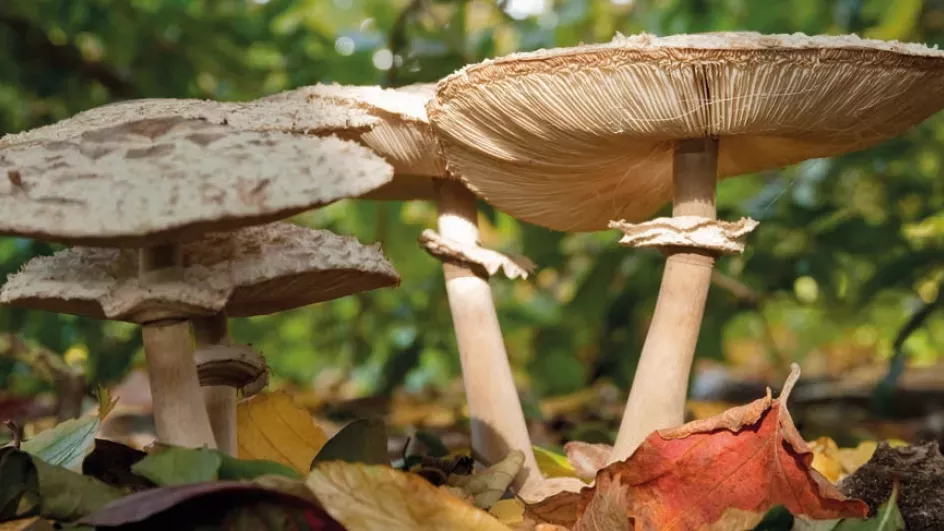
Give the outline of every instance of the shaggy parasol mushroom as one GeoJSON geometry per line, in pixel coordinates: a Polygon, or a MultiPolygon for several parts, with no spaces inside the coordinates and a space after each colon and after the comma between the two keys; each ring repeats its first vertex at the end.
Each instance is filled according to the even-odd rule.
{"type": "Polygon", "coordinates": [[[182,275],[175,283],[144,291],[137,279],[138,255],[133,249],[75,247],[29,261],[20,273],[12,276],[0,291],[0,304],[106,319],[139,322],[138,316],[148,307],[188,307],[174,315],[191,319],[197,346],[196,363],[217,445],[224,452],[236,453],[235,408],[238,388],[248,397],[266,386],[267,370],[264,358],[249,346],[231,344],[226,317],[248,317],[274,313],[400,283],[398,275],[377,245],[364,246],[355,239],[283,222],[279,222],[211,234],[180,244],[182,275]]]}
{"type": "Polygon", "coordinates": [[[112,126],[90,130],[78,125],[74,134],[63,134],[54,140],[39,136],[0,146],[0,234],[30,237],[54,242],[138,249],[136,287],[141,298],[116,298],[109,303],[126,307],[131,320],[141,324],[152,389],[157,435],[165,443],[186,446],[215,445],[205,408],[193,406],[202,400],[197,378],[190,328],[185,316],[200,314],[200,291],[177,293],[183,274],[180,243],[209,231],[232,229],[279,219],[353,195],[359,195],[392,179],[391,167],[365,147],[335,138],[318,138],[274,132],[253,132],[212,124],[205,120],[170,117],[135,119],[133,114],[112,126]],[[137,304],[143,299],[154,304],[137,304]],[[161,297],[171,297],[166,305],[161,297]]]}
{"type": "Polygon", "coordinates": [[[359,198],[380,200],[435,200],[439,211],[438,232],[426,229],[419,238],[425,249],[443,262],[447,293],[455,327],[471,423],[472,447],[489,461],[496,462],[505,457],[510,450],[517,449],[525,454],[525,463],[514,485],[521,487],[530,479],[538,481],[539,475],[523,413],[506,352],[488,278],[500,270],[510,278],[526,278],[535,265],[523,257],[516,259],[478,245],[476,196],[446,170],[436,138],[430,129],[425,106],[434,93],[434,84],[418,84],[394,89],[361,86],[319,85],[304,87],[271,96],[264,100],[298,100],[312,102],[328,102],[365,110],[382,121],[367,131],[336,131],[340,137],[359,141],[383,157],[394,167],[395,175],[391,182],[359,198]]]}
{"type": "Polygon", "coordinates": [[[660,293],[611,460],[625,459],[651,431],[681,424],[691,364],[716,254],[741,251],[741,238],[756,225],[750,219],[731,224],[716,221],[715,192],[717,179],[862,149],[899,134],[944,106],[944,53],[920,45],[882,42],[850,36],[761,35],[754,33],[716,33],[658,38],[647,34],[615,38],[611,43],[517,54],[469,66],[441,81],[428,109],[433,128],[440,135],[448,167],[494,205],[519,218],[557,230],[582,231],[618,228],[625,232],[624,245],[659,247],[668,258],[660,293]],[[651,215],[672,198],[673,216],[633,226],[651,215]]]}

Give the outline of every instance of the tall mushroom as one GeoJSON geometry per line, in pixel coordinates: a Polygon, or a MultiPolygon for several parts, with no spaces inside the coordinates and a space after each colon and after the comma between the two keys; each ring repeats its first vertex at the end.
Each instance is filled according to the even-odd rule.
{"type": "Polygon", "coordinates": [[[301,100],[325,106],[326,102],[365,110],[381,121],[368,131],[335,131],[339,136],[359,141],[386,159],[394,168],[394,180],[360,197],[365,199],[386,200],[435,200],[439,211],[438,232],[427,229],[419,239],[429,253],[442,260],[447,292],[456,333],[471,424],[472,447],[489,461],[497,462],[515,448],[526,454],[525,463],[514,485],[520,486],[540,479],[525,420],[507,356],[488,278],[500,270],[510,278],[526,277],[534,266],[525,259],[513,258],[479,246],[478,238],[476,196],[445,168],[436,138],[429,127],[425,106],[433,94],[433,85],[420,84],[394,89],[359,86],[327,85],[308,86],[267,97],[262,101],[282,101],[301,100]]]}
{"type": "Polygon", "coordinates": [[[130,249],[75,247],[29,261],[20,273],[12,276],[0,291],[0,303],[22,307],[104,319],[142,322],[138,317],[149,308],[177,305],[188,308],[173,315],[193,320],[197,346],[196,361],[217,446],[223,451],[236,453],[235,411],[238,388],[251,395],[266,384],[266,360],[249,346],[231,344],[226,317],[247,317],[274,313],[400,283],[398,275],[376,245],[366,247],[353,238],[281,222],[230,231],[207,234],[198,239],[181,244],[182,276],[176,284],[159,292],[142,290],[137,278],[138,255],[130,249]]]}
{"type": "Polygon", "coordinates": [[[716,33],[659,38],[649,35],[617,36],[611,43],[516,54],[467,67],[441,81],[428,108],[433,129],[440,134],[448,167],[494,205],[524,220],[561,231],[601,230],[610,226],[625,231],[624,245],[658,247],[668,257],[660,292],[611,460],[625,459],[652,430],[681,424],[690,370],[713,266],[718,252],[739,252],[742,237],[756,225],[751,219],[732,224],[715,221],[716,179],[863,149],[904,131],[944,106],[944,52],[918,45],[864,40],[854,36],[761,35],[754,33],[716,33]],[[649,217],[671,198],[674,217],[632,225],[649,217]]]}
{"type": "Polygon", "coordinates": [[[128,314],[128,319],[141,325],[152,390],[157,435],[164,442],[184,446],[215,445],[205,408],[193,406],[202,402],[193,355],[188,315],[199,315],[201,304],[214,297],[212,285],[180,292],[184,276],[180,243],[209,231],[231,229],[272,221],[352,195],[359,195],[392,179],[391,166],[364,147],[335,138],[318,138],[267,131],[253,132],[213,124],[203,119],[168,117],[137,119],[140,114],[126,113],[113,126],[90,129],[79,125],[73,133],[50,137],[37,135],[0,144],[0,235],[16,235],[63,243],[138,249],[135,296],[109,299],[115,312],[128,314]]]}

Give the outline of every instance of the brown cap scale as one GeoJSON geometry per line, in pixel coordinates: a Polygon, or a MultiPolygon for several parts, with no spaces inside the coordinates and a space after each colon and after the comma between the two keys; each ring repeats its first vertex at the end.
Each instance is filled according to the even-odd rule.
{"type": "MultiPolygon", "coordinates": [[[[200,396],[189,326],[184,316],[214,297],[212,288],[174,299],[174,286],[185,281],[180,244],[211,230],[227,230],[275,220],[378,187],[392,179],[392,168],[367,148],[335,138],[319,138],[268,130],[250,131],[191,117],[167,116],[139,119],[133,112],[131,120],[92,129],[80,124],[67,134],[68,124],[50,128],[45,134],[0,146],[0,234],[22,236],[72,244],[137,248],[137,282],[143,296],[170,297],[172,303],[160,311],[134,316],[141,323],[154,400],[154,414],[158,435],[164,442],[186,446],[216,445],[204,409],[191,406],[200,396]]],[[[117,297],[112,312],[135,314],[135,298],[117,297]]],[[[121,112],[115,120],[129,120],[127,114],[121,112]]]]}
{"type": "Polygon", "coordinates": [[[343,137],[356,140],[379,154],[395,168],[394,178],[389,184],[375,189],[359,198],[381,200],[435,200],[439,211],[438,233],[427,229],[418,240],[430,254],[444,262],[446,285],[456,331],[470,415],[473,448],[490,460],[498,461],[512,449],[520,450],[526,455],[524,468],[515,483],[519,486],[539,476],[519,398],[514,383],[487,279],[500,270],[510,278],[527,278],[535,266],[526,259],[515,259],[480,246],[478,240],[476,198],[455,175],[446,170],[437,138],[430,127],[425,106],[434,93],[434,84],[420,84],[394,89],[332,85],[309,86],[271,96],[265,100],[297,99],[312,102],[326,102],[365,110],[382,121],[367,131],[336,132],[343,137]]]}
{"type": "Polygon", "coordinates": [[[516,54],[467,67],[441,81],[428,109],[432,126],[440,136],[447,167],[498,208],[527,221],[557,230],[584,231],[617,228],[625,232],[624,245],[659,247],[668,258],[658,301],[611,460],[626,459],[649,432],[681,423],[691,364],[715,256],[723,252],[741,252],[744,236],[756,225],[751,219],[726,225],[715,221],[715,190],[717,179],[867,148],[910,128],[944,107],[944,52],[919,45],[864,40],[854,36],[761,35],[754,33],[716,33],[658,38],[647,34],[616,38],[610,43],[516,54]],[[644,221],[671,198],[674,218],[644,221]]]}
{"type": "Polygon", "coordinates": [[[364,246],[352,238],[281,222],[220,233],[212,233],[180,245],[182,273],[176,280],[156,285],[142,284],[138,276],[138,254],[131,249],[73,247],[46,257],[33,258],[0,289],[0,303],[21,307],[146,324],[158,320],[191,319],[197,343],[196,364],[203,393],[217,445],[224,452],[235,453],[235,408],[238,389],[247,396],[263,388],[267,372],[264,360],[249,347],[231,344],[226,318],[269,314],[379,288],[399,285],[399,276],[377,246],[364,246]]]}

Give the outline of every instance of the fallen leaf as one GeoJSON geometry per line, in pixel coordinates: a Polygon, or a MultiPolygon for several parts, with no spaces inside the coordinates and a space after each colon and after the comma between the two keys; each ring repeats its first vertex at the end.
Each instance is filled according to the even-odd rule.
{"type": "Polygon", "coordinates": [[[55,529],[52,523],[45,519],[38,517],[31,517],[29,518],[19,519],[0,523],[0,531],[54,531],[55,529]]]}
{"type": "Polygon", "coordinates": [[[548,498],[565,492],[576,493],[587,486],[584,480],[571,477],[559,477],[557,478],[551,478],[536,482],[526,488],[519,490],[518,496],[524,500],[526,504],[536,504],[548,498]]]}
{"type": "Polygon", "coordinates": [[[845,495],[860,498],[874,511],[890,497],[895,485],[899,485],[897,505],[908,530],[935,530],[944,529],[944,459],[936,442],[932,441],[922,445],[902,447],[893,447],[887,443],[880,443],[871,459],[854,473],[840,481],[839,488],[845,495]]]}
{"type": "Polygon", "coordinates": [[[904,521],[897,504],[899,487],[897,483],[893,488],[889,499],[880,506],[875,516],[868,519],[839,519],[823,521],[812,521],[802,517],[796,517],[792,531],[902,531],[906,529],[904,521]]]}
{"type": "Polygon", "coordinates": [[[133,490],[142,490],[155,487],[155,483],[148,479],[131,472],[131,467],[136,463],[147,457],[146,453],[113,441],[102,439],[95,439],[93,451],[82,461],[82,475],[94,477],[108,484],[133,490]]]}
{"type": "Polygon", "coordinates": [[[237,459],[225,453],[218,452],[221,461],[218,476],[220,480],[252,480],[262,476],[280,476],[300,481],[304,476],[288,466],[273,461],[237,459]]]}
{"type": "Polygon", "coordinates": [[[33,516],[38,516],[53,520],[71,522],[124,495],[121,491],[94,478],[82,475],[65,468],[49,464],[25,452],[8,447],[0,449],[0,497],[0,521],[33,516]]]}
{"type": "Polygon", "coordinates": [[[633,527],[627,514],[627,510],[630,504],[628,489],[616,483],[620,479],[601,474],[597,481],[597,488],[596,493],[590,500],[582,516],[576,523],[573,531],[632,531],[633,527]]]}
{"type": "Polygon", "coordinates": [[[487,513],[448,494],[418,476],[381,465],[352,464],[339,461],[318,462],[309,475],[306,483],[327,511],[346,528],[359,530],[412,531],[419,529],[426,531],[507,531],[509,528],[487,513]]]}
{"type": "Polygon", "coordinates": [[[492,505],[487,511],[500,522],[509,526],[523,522],[524,520],[525,505],[519,500],[512,498],[508,499],[500,500],[492,505]]]}
{"type": "Polygon", "coordinates": [[[830,437],[821,437],[809,444],[810,449],[814,455],[811,467],[822,475],[832,483],[837,483],[843,474],[843,467],[838,458],[839,447],[830,437]]]}
{"type": "Polygon", "coordinates": [[[95,436],[103,420],[114,407],[116,401],[111,399],[107,391],[100,391],[99,398],[99,413],[65,421],[50,429],[45,430],[21,444],[20,449],[43,460],[47,463],[78,471],[84,458],[91,450],[94,445],[95,436]]]}
{"type": "Polygon", "coordinates": [[[242,460],[263,460],[277,462],[292,468],[301,474],[307,473],[313,460],[327,440],[325,433],[316,424],[308,411],[296,405],[289,393],[279,392],[261,394],[240,402],[237,407],[238,457],[242,460]]]}
{"type": "Polygon", "coordinates": [[[612,450],[612,446],[598,443],[593,444],[576,441],[570,441],[563,446],[568,460],[574,469],[578,477],[591,481],[595,478],[598,471],[606,466],[610,454],[612,450]]]}
{"type": "Polygon", "coordinates": [[[535,456],[538,468],[545,477],[579,477],[572,464],[568,460],[567,456],[558,454],[542,447],[538,446],[532,446],[533,452],[535,456]]]}
{"type": "Polygon", "coordinates": [[[487,509],[500,499],[519,472],[524,462],[524,454],[519,450],[513,450],[505,458],[491,466],[471,475],[458,475],[454,474],[449,477],[448,485],[462,488],[474,497],[474,504],[480,508],[487,509]]]}
{"type": "Polygon", "coordinates": [[[339,461],[368,464],[389,465],[390,461],[387,446],[387,435],[384,421],[377,419],[360,419],[352,422],[342,428],[336,435],[326,442],[311,462],[310,468],[319,462],[328,461],[339,461]]]}
{"type": "Polygon", "coordinates": [[[202,525],[232,529],[291,529],[329,531],[344,531],[342,527],[310,499],[293,495],[282,490],[268,488],[251,482],[239,481],[219,481],[215,482],[172,486],[139,492],[111,503],[83,519],[80,523],[103,528],[134,524],[136,529],[146,525],[151,529],[172,529],[185,519],[189,528],[197,528],[202,525]]]}
{"type": "Polygon", "coordinates": [[[867,516],[868,508],[863,501],[844,497],[838,490],[810,466],[813,454],[794,426],[785,403],[799,375],[799,368],[795,363],[779,399],[773,400],[769,390],[766,397],[711,418],[692,422],[679,427],[652,433],[628,460],[610,465],[597,474],[595,486],[581,490],[576,525],[593,520],[632,519],[636,530],[711,530],[723,518],[745,519],[744,512],[753,512],[757,523],[768,509],[776,505],[783,505],[794,514],[820,519],[867,516]],[[612,502],[616,495],[611,490],[623,490],[627,505],[618,511],[612,502]],[[591,505],[608,509],[612,514],[590,514],[586,511],[591,505]]]}
{"type": "Polygon", "coordinates": [[[147,478],[159,486],[168,486],[208,482],[218,479],[218,473],[222,460],[217,452],[204,448],[194,449],[175,447],[167,447],[157,452],[149,455],[132,466],[131,470],[134,474],[147,478]]]}

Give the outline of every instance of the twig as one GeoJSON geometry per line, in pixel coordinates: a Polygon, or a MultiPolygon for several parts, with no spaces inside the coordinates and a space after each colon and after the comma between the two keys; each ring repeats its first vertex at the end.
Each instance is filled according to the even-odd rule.
{"type": "Polygon", "coordinates": [[[13,448],[19,450],[23,439],[23,427],[17,422],[13,420],[7,420],[2,423],[12,432],[12,439],[11,443],[13,448]]]}
{"type": "Polygon", "coordinates": [[[890,360],[888,371],[885,376],[876,386],[872,393],[872,406],[878,412],[887,411],[887,399],[895,393],[900,377],[905,370],[906,356],[904,344],[913,333],[918,330],[940,305],[944,297],[938,296],[935,300],[923,303],[906,322],[899,331],[893,344],[893,354],[890,360]]]}

